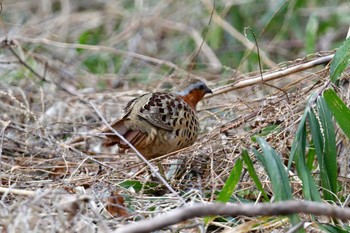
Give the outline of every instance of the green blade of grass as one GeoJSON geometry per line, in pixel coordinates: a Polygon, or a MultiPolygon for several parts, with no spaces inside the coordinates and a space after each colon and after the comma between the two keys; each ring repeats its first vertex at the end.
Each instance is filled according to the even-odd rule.
{"type": "Polygon", "coordinates": [[[329,109],[340,127],[350,140],[350,123],[349,125],[350,119],[350,111],[344,103],[332,89],[329,89],[324,92],[323,96],[329,109]]]}
{"type": "Polygon", "coordinates": [[[294,141],[293,140],[289,161],[289,165],[291,162],[291,160],[294,160],[298,175],[302,182],[302,187],[304,196],[308,200],[321,201],[321,198],[318,192],[318,190],[314,180],[311,175],[310,171],[306,163],[305,153],[306,149],[307,140],[306,139],[306,119],[310,110],[308,107],[307,107],[299,124],[294,141]]]}
{"type": "Polygon", "coordinates": [[[325,190],[330,190],[330,186],[324,162],[323,155],[323,146],[324,148],[323,137],[320,128],[321,127],[318,121],[314,112],[310,111],[308,118],[309,118],[309,123],[311,131],[313,144],[314,144],[316,153],[318,159],[318,163],[320,172],[321,179],[323,190],[323,194],[324,194],[323,198],[327,200],[331,200],[332,198],[329,192],[325,190]]]}
{"type": "Polygon", "coordinates": [[[294,159],[295,154],[298,152],[299,154],[301,153],[305,154],[306,146],[306,139],[304,139],[303,134],[305,130],[305,125],[309,109],[308,106],[305,110],[303,115],[298,126],[298,127],[295,138],[293,141],[291,151],[289,158],[288,165],[288,170],[290,170],[291,165],[294,159]]]}
{"type": "Polygon", "coordinates": [[[337,189],[337,170],[336,153],[335,136],[332,118],[323,98],[319,97],[317,101],[317,112],[313,111],[309,111],[308,118],[312,136],[313,144],[315,145],[315,149],[318,160],[320,171],[322,185],[323,189],[324,199],[329,200],[334,200],[334,197],[331,192],[336,193],[337,189]]]}
{"type": "Polygon", "coordinates": [[[316,16],[317,15],[312,14],[309,19],[306,25],[306,47],[305,45],[307,54],[313,53],[316,50],[317,34],[319,27],[319,22],[316,16]]]}
{"type": "Polygon", "coordinates": [[[348,233],[349,231],[349,229],[345,229],[340,226],[335,226],[330,224],[324,223],[325,224],[319,223],[317,223],[317,224],[322,231],[332,233],[348,233]]]}
{"type": "Polygon", "coordinates": [[[135,180],[128,180],[126,179],[119,183],[118,184],[119,186],[124,188],[127,189],[132,188],[134,189],[136,193],[141,191],[141,189],[144,193],[151,194],[156,193],[157,191],[157,189],[156,189],[158,185],[157,183],[147,182],[146,183],[135,180]]]}
{"type": "Polygon", "coordinates": [[[330,69],[330,79],[334,84],[341,75],[345,68],[349,65],[350,59],[350,38],[349,38],[338,48],[331,62],[330,69]]]}
{"type": "Polygon", "coordinates": [[[337,174],[338,170],[337,161],[336,140],[336,136],[334,128],[334,124],[331,112],[330,112],[324,99],[321,95],[317,101],[317,107],[322,125],[325,130],[324,132],[325,136],[325,149],[324,158],[325,166],[327,170],[327,174],[329,178],[332,193],[337,193],[337,174]]]}
{"type": "MultiPolygon", "coordinates": [[[[226,181],[223,188],[222,189],[219,194],[216,201],[224,203],[228,202],[235,188],[238,183],[239,182],[243,167],[243,163],[242,159],[237,159],[234,166],[231,171],[229,176],[226,181]]],[[[205,217],[204,221],[206,225],[214,220],[217,217],[212,216],[210,217],[205,217]]]]}
{"type": "Polygon", "coordinates": [[[263,155],[254,149],[254,152],[257,157],[262,163],[265,169],[271,180],[272,186],[274,193],[276,201],[287,200],[292,199],[292,194],[290,185],[286,170],[280,158],[276,152],[264,139],[260,137],[256,137],[257,141],[262,149],[263,155]]]}
{"type": "MultiPolygon", "coordinates": [[[[292,193],[290,183],[288,177],[287,172],[280,158],[277,153],[264,139],[260,137],[256,137],[257,141],[261,148],[264,154],[262,154],[254,148],[253,151],[254,153],[261,162],[271,181],[272,187],[275,197],[276,201],[279,201],[292,199],[292,193]]],[[[294,225],[300,222],[300,219],[297,214],[293,214],[288,216],[290,222],[294,225]]],[[[304,230],[302,229],[296,232],[304,232],[304,230]]]]}
{"type": "Polygon", "coordinates": [[[242,159],[237,159],[233,168],[231,171],[229,176],[225,183],[224,187],[223,188],[219,194],[216,201],[224,203],[228,202],[238,182],[239,182],[242,171],[243,165],[242,159]]]}
{"type": "Polygon", "coordinates": [[[306,165],[310,172],[311,171],[313,170],[313,165],[315,160],[316,154],[313,144],[312,143],[309,147],[306,159],[306,165]]]}
{"type": "Polygon", "coordinates": [[[250,176],[253,180],[253,181],[257,188],[262,194],[265,200],[265,201],[269,201],[268,195],[267,194],[263,188],[263,187],[260,181],[256,172],[255,171],[252,161],[249,156],[247,150],[243,150],[242,153],[242,157],[245,164],[247,168],[247,170],[250,176]]]}

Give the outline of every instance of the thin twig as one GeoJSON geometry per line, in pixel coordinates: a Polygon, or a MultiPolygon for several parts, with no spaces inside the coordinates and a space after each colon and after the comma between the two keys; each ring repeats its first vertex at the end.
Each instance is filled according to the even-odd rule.
{"type": "Polygon", "coordinates": [[[37,193],[35,191],[25,190],[23,190],[11,188],[0,187],[0,193],[11,194],[18,195],[29,196],[33,196],[37,193]]]}

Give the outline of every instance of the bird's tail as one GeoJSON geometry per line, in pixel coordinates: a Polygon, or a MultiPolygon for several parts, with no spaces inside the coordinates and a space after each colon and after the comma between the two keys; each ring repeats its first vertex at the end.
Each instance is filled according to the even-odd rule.
{"type": "MultiPolygon", "coordinates": [[[[127,141],[135,146],[145,137],[145,136],[146,135],[138,130],[134,130],[130,128],[130,120],[128,119],[122,119],[112,124],[111,127],[127,140],[127,141]]],[[[120,148],[124,149],[128,149],[129,148],[128,144],[117,135],[109,128],[109,127],[104,130],[101,132],[105,134],[106,138],[104,142],[103,141],[103,146],[109,147],[118,144],[120,148]]]]}

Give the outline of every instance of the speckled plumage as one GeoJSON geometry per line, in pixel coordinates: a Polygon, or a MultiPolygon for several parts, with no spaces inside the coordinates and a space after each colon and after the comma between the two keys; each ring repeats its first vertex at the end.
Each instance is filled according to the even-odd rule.
{"type": "MultiPolygon", "coordinates": [[[[156,92],[144,94],[130,101],[124,109],[125,115],[119,120],[113,122],[111,126],[127,139],[145,158],[150,159],[172,152],[191,145],[196,141],[200,130],[199,121],[195,110],[197,102],[201,100],[206,93],[211,93],[211,91],[202,81],[196,81],[183,91],[178,93],[156,92]]],[[[129,149],[128,145],[121,140],[118,136],[113,134],[108,128],[102,131],[106,134],[107,138],[104,144],[106,146],[110,146],[118,144],[121,149],[129,149]]]]}

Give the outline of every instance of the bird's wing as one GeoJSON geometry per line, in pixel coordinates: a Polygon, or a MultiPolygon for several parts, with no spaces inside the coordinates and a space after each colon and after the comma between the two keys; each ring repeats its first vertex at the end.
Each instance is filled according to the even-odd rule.
{"type": "Polygon", "coordinates": [[[186,107],[188,108],[187,104],[180,98],[176,95],[170,93],[162,92],[155,92],[146,99],[148,100],[144,100],[143,104],[138,110],[138,116],[146,120],[153,125],[160,128],[167,130],[173,130],[182,110],[186,107]]]}

